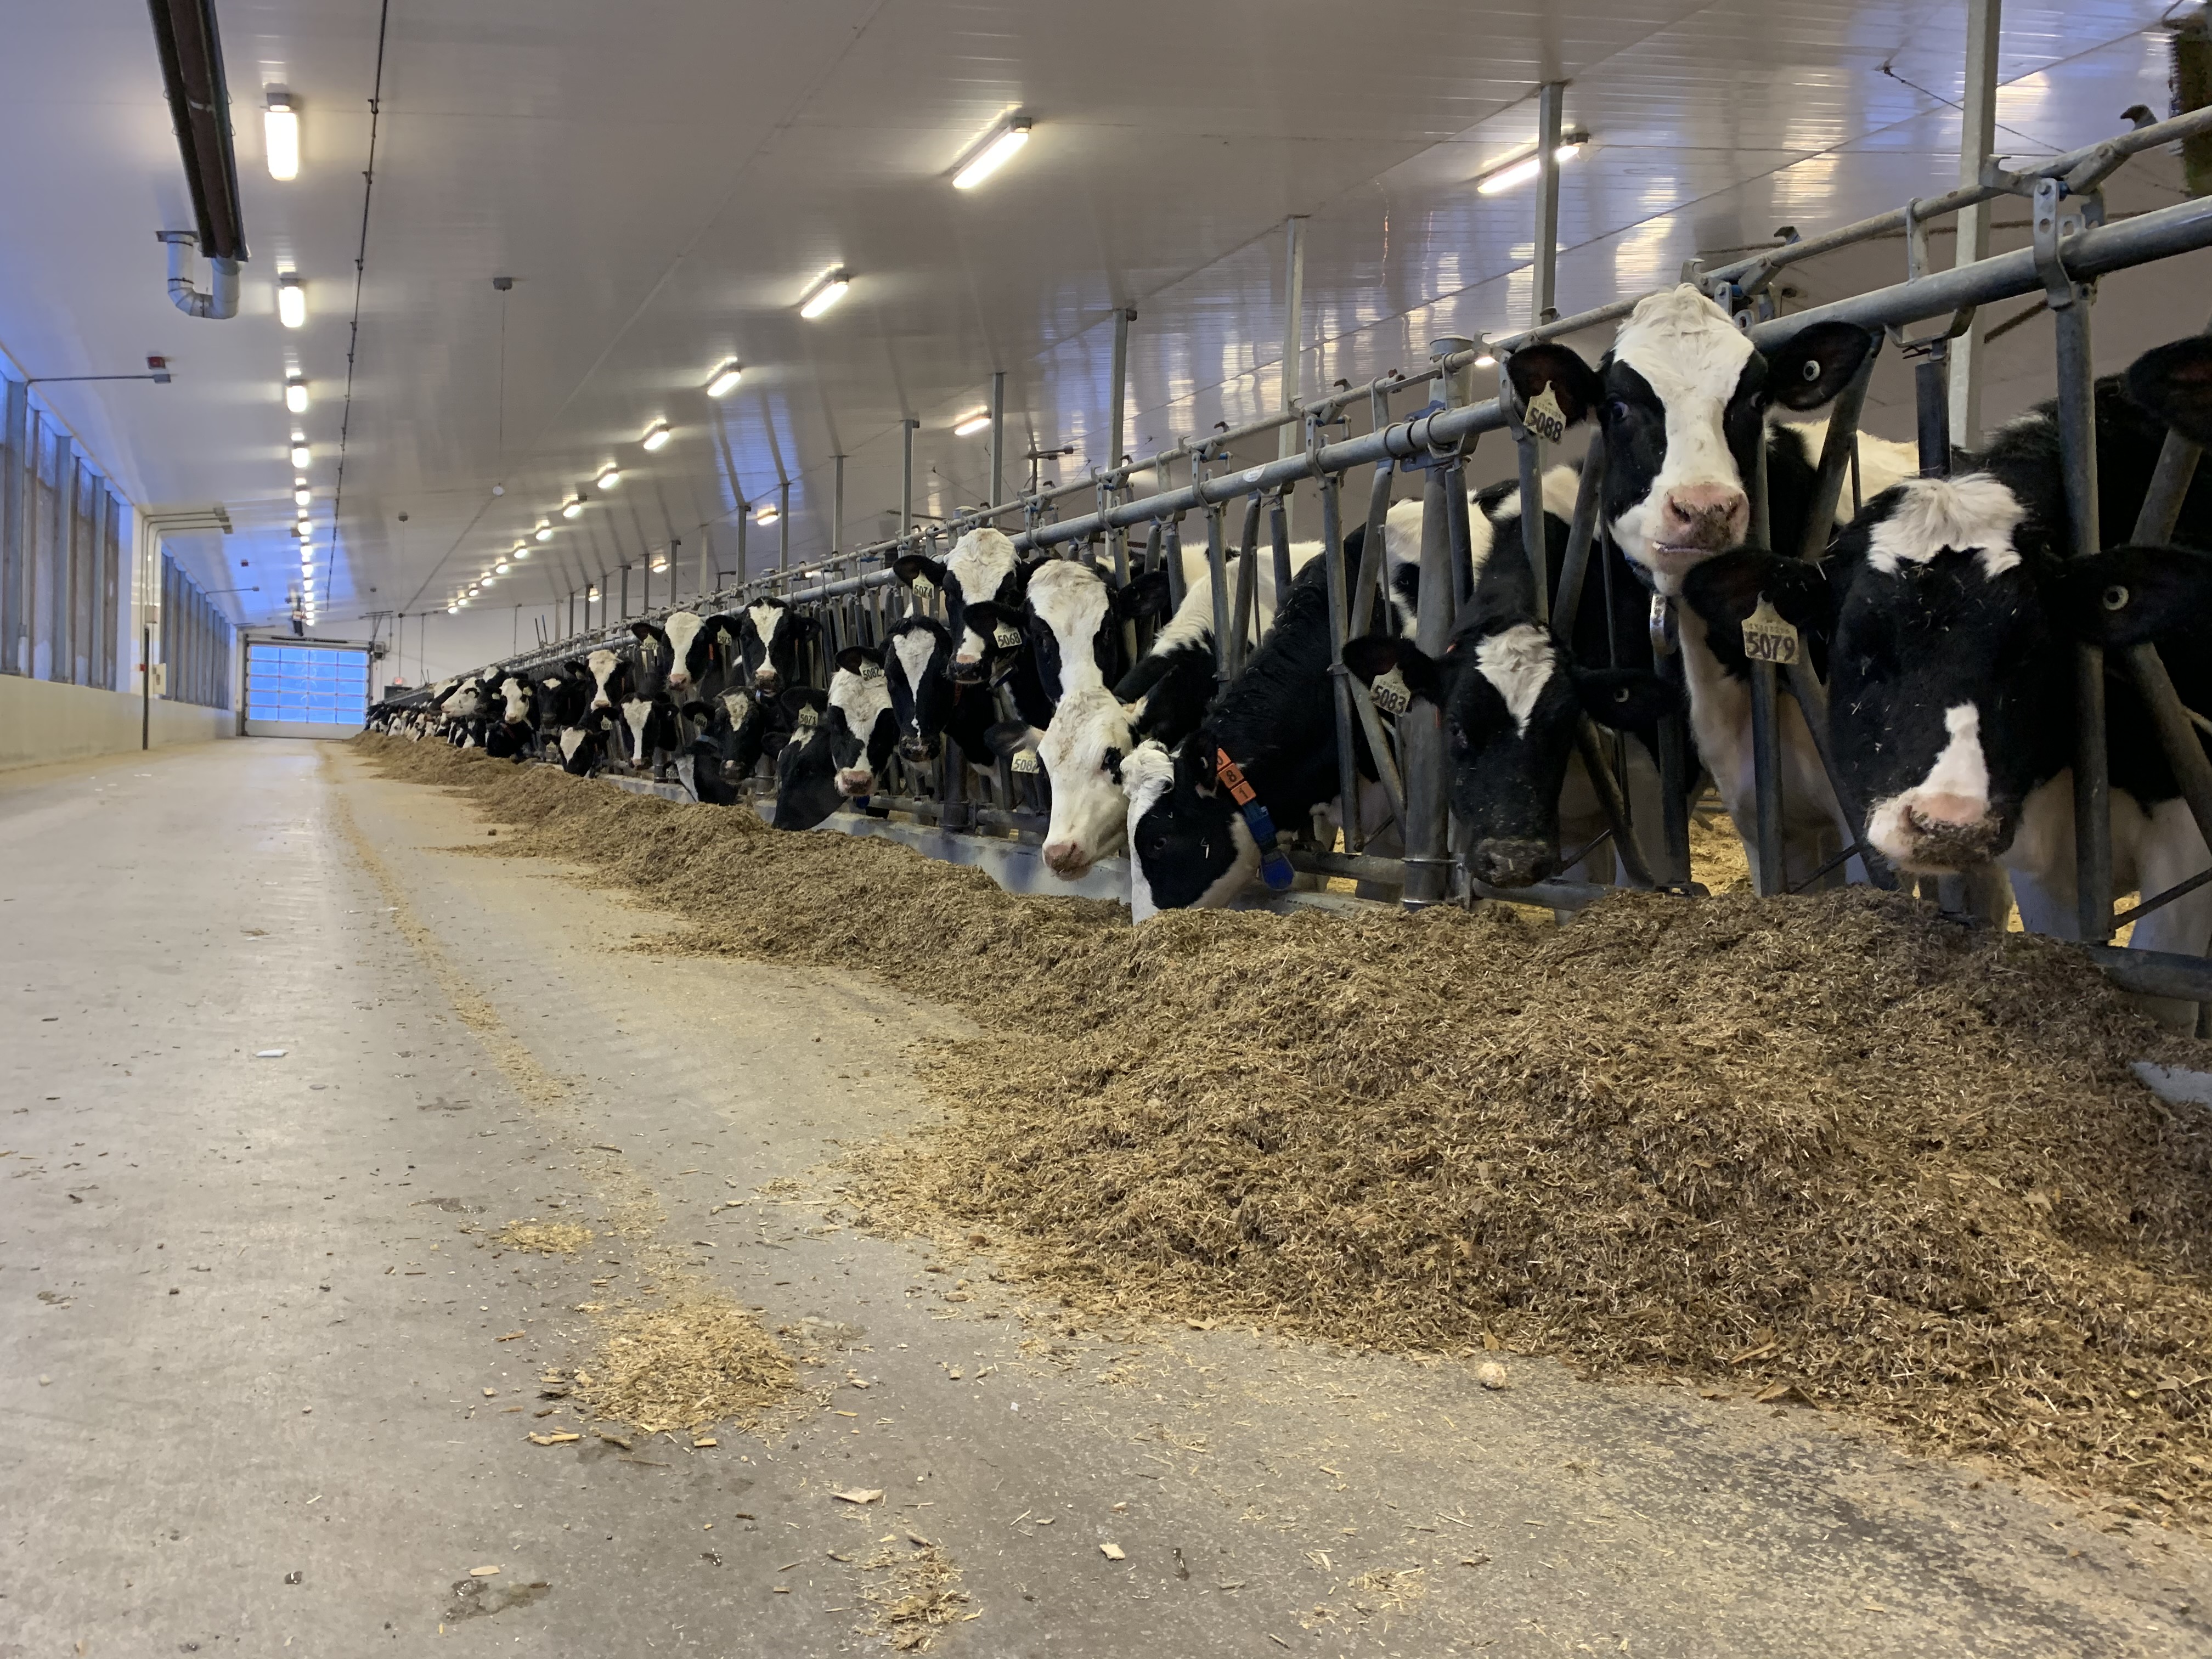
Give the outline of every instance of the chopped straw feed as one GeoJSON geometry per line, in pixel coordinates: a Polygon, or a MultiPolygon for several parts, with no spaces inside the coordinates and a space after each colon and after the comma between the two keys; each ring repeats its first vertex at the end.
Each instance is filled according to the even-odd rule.
{"type": "Polygon", "coordinates": [[[1858,1413],[1925,1451],[1973,1455],[2203,1525],[2212,1515],[2212,1114],[2160,1103],[2129,1070],[2135,1059],[2201,1065],[2201,1049],[2138,1017],[2075,952],[2045,939],[1960,930],[1907,898],[1857,888],[1803,898],[1612,896],[1563,929],[1500,905],[1403,917],[1173,912],[1133,930],[1117,905],[1006,896],[983,877],[878,841],[770,832],[744,811],[675,805],[428,744],[361,740],[393,775],[465,786],[483,811],[527,830],[504,850],[570,859],[647,902],[712,920],[667,948],[865,969],[904,990],[989,1016],[989,1039],[936,1044],[926,1064],[945,1121],[862,1156],[860,1183],[878,1216],[943,1232],[987,1222],[1011,1264],[1079,1308],[1250,1322],[1378,1349],[1463,1352],[1492,1340],[1607,1375],[1654,1375],[1858,1413]]]}
{"type": "Polygon", "coordinates": [[[749,1419],[785,1402],[794,1386],[792,1360],[763,1330],[750,1313],[716,1292],[679,1297],[664,1306],[622,1310],[599,1318],[604,1340],[592,1364],[574,1372],[574,1392],[599,1415],[634,1424],[647,1433],[696,1428],[726,1420],[749,1419]]]}
{"type": "Polygon", "coordinates": [[[579,1224],[564,1222],[542,1223],[534,1219],[513,1221],[491,1238],[494,1243],[510,1249],[528,1250],[546,1254],[575,1254],[594,1238],[592,1230],[579,1224]]]}

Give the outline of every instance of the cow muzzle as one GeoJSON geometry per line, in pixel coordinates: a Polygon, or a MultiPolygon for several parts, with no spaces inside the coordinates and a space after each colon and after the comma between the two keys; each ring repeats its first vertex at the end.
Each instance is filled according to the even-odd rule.
{"type": "Polygon", "coordinates": [[[1078,879],[1088,872],[1094,860],[1080,842],[1066,840],[1047,842],[1042,848],[1042,856],[1048,870],[1056,876],[1065,879],[1078,879]]]}
{"type": "Polygon", "coordinates": [[[774,693],[781,688],[781,675],[777,670],[766,666],[755,670],[754,683],[758,690],[768,693],[774,693]]]}
{"type": "Polygon", "coordinates": [[[956,684],[981,684],[984,678],[984,665],[981,658],[964,655],[955,655],[947,671],[947,678],[956,684]]]}
{"type": "Polygon", "coordinates": [[[2011,841],[2010,826],[1986,801],[1976,797],[1937,792],[1915,791],[1879,804],[1868,822],[1868,839],[1880,854],[1901,870],[1917,874],[1955,874],[1984,866],[2003,851],[2011,841]]]}
{"type": "Polygon", "coordinates": [[[836,787],[841,794],[854,799],[864,798],[871,793],[873,781],[872,770],[865,768],[853,769],[840,769],[836,775],[836,787]]]}
{"type": "Polygon", "coordinates": [[[1544,879],[1554,872],[1558,858],[1555,848],[1548,842],[1530,839],[1500,839],[1486,840],[1476,844],[1467,857],[1467,867],[1476,880],[1498,888],[1524,888],[1544,879]]]}
{"type": "Polygon", "coordinates": [[[1712,553],[1739,545],[1748,525],[1749,499],[1741,486],[1714,483],[1678,486],[1667,491],[1662,501],[1656,541],[1667,551],[1712,553]]]}
{"type": "Polygon", "coordinates": [[[939,757],[940,746],[937,740],[910,737],[900,740],[898,750],[901,758],[911,764],[922,764],[934,762],[939,757]]]}

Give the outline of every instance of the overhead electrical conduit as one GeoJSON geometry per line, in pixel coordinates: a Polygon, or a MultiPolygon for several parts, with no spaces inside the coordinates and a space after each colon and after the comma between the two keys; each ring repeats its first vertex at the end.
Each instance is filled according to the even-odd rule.
{"type": "Polygon", "coordinates": [[[157,231],[168,252],[168,295],[179,310],[191,316],[227,319],[238,314],[240,265],[246,258],[227,86],[213,0],[149,0],[173,125],[197,222],[197,231],[157,231]],[[209,292],[195,290],[185,270],[184,248],[196,243],[212,267],[209,292]]]}

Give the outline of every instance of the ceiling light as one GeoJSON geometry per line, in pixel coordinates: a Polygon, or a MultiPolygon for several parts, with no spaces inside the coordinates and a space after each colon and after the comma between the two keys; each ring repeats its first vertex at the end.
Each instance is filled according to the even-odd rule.
{"type": "Polygon", "coordinates": [[[799,313],[803,319],[811,319],[822,315],[843,297],[850,285],[849,274],[842,266],[827,273],[810,293],[800,307],[799,313]]]}
{"type": "Polygon", "coordinates": [[[299,118],[288,93],[274,89],[268,94],[264,114],[265,160],[270,178],[278,181],[290,181],[297,178],[300,164],[299,118]]]}
{"type": "Polygon", "coordinates": [[[955,424],[952,429],[954,435],[963,437],[972,435],[983,430],[990,425],[991,416],[988,410],[977,412],[962,419],[955,424]]]}
{"type": "Polygon", "coordinates": [[[604,490],[614,488],[620,483],[621,474],[617,467],[611,464],[595,479],[596,486],[604,490]]]}
{"type": "Polygon", "coordinates": [[[666,444],[672,434],[665,422],[657,421],[648,427],[641,440],[641,447],[649,453],[656,451],[666,444]]]}
{"type": "Polygon", "coordinates": [[[295,489],[294,496],[296,507],[305,508],[311,505],[312,499],[312,491],[304,486],[295,489]]]}
{"type": "Polygon", "coordinates": [[[580,495],[571,498],[563,504],[561,509],[562,516],[566,519],[573,520],[581,515],[585,507],[584,499],[580,495]]]}
{"type": "Polygon", "coordinates": [[[732,358],[725,362],[715,373],[706,386],[706,394],[711,398],[720,398],[737,387],[740,382],[742,373],[741,366],[732,358]]]}
{"type": "Polygon", "coordinates": [[[511,568],[511,565],[508,562],[501,561],[494,566],[494,569],[496,574],[507,574],[511,568]]]}
{"type": "Polygon", "coordinates": [[[285,403],[289,412],[299,414],[306,413],[309,406],[309,395],[307,384],[303,378],[296,375],[289,377],[285,384],[285,403]]]}
{"type": "Polygon", "coordinates": [[[763,525],[774,523],[780,518],[779,508],[773,503],[763,503],[756,513],[756,522],[763,525]]]}
{"type": "Polygon", "coordinates": [[[599,592],[596,586],[587,586],[586,596],[587,602],[597,602],[600,597],[599,592]]]}
{"type": "Polygon", "coordinates": [[[457,614],[459,607],[459,601],[447,607],[447,615],[457,614]]]}
{"type": "Polygon", "coordinates": [[[1028,142],[1032,125],[1028,116],[1017,116],[957,173],[951,182],[956,189],[969,190],[982,183],[1028,142]]]}
{"type": "Polygon", "coordinates": [[[303,437],[295,434],[293,440],[290,453],[291,464],[297,469],[304,469],[311,463],[311,452],[303,437]]]}
{"type": "Polygon", "coordinates": [[[550,523],[541,521],[532,533],[537,541],[543,542],[550,541],[553,533],[553,529],[550,523]]]}
{"type": "Polygon", "coordinates": [[[295,273],[279,276],[277,289],[277,307],[280,321],[285,328],[296,329],[304,325],[307,315],[306,301],[303,282],[295,273]]]}
{"type": "MultiPolygon", "coordinates": [[[[1482,176],[1476,182],[1477,193],[1486,196],[1498,194],[1533,180],[1540,171],[1540,156],[1532,153],[1482,176]]],[[[1563,163],[1572,161],[1589,143],[1589,134],[1579,131],[1566,134],[1553,153],[1556,162],[1563,163]]]]}
{"type": "Polygon", "coordinates": [[[668,562],[665,556],[655,557],[651,562],[650,568],[655,574],[665,572],[668,568],[668,562]]]}
{"type": "Polygon", "coordinates": [[[532,550],[528,541],[519,541],[512,550],[509,556],[515,560],[527,559],[532,550]]]}

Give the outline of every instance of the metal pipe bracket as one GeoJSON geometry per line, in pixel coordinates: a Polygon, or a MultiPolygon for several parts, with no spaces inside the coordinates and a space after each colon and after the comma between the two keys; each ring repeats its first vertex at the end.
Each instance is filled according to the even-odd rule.
{"type": "Polygon", "coordinates": [[[2032,198],[2033,255],[2036,270],[2045,287],[2047,304],[2053,312],[2073,307],[2079,293],[2094,290],[2094,281],[2078,283],[2064,266],[2062,248],[2066,239],[2105,222],[2105,205],[2101,192],[2094,189],[2080,195],[2069,192],[2067,180],[2054,177],[2034,179],[2032,198]]]}

